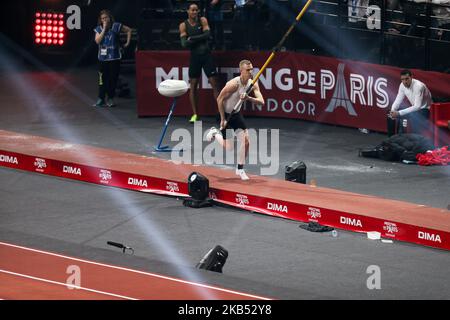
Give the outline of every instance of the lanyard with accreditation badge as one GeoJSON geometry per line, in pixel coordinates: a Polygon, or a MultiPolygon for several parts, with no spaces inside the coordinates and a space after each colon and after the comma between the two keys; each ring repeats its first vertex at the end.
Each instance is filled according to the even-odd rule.
{"type": "MultiPolygon", "coordinates": [[[[111,30],[108,30],[104,37],[103,43],[104,42],[109,43],[110,45],[112,38],[113,35],[111,30]]],[[[105,56],[107,55],[107,47],[101,47],[100,50],[100,55],[105,56]]]]}

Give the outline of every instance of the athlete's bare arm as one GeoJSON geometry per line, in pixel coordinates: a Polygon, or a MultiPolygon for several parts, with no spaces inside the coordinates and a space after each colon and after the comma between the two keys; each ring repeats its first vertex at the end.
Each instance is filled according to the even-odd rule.
{"type": "Polygon", "coordinates": [[[238,90],[238,83],[235,82],[237,81],[228,81],[225,86],[221,91],[217,98],[218,109],[220,114],[221,120],[221,129],[225,128],[226,124],[225,117],[224,105],[224,101],[229,97],[237,90],[238,90]]]}
{"type": "Polygon", "coordinates": [[[255,96],[254,97],[250,96],[247,96],[246,100],[248,100],[254,103],[264,105],[265,103],[264,99],[260,91],[259,85],[257,81],[254,85],[251,93],[255,96]]]}
{"type": "Polygon", "coordinates": [[[184,36],[187,36],[186,27],[185,23],[183,22],[181,22],[179,26],[180,38],[184,36]]]}

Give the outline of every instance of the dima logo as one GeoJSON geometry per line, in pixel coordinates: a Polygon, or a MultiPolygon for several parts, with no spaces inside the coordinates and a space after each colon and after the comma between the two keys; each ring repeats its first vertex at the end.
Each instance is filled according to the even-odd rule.
{"type": "Polygon", "coordinates": [[[418,234],[418,238],[430,241],[442,243],[441,239],[439,234],[428,233],[423,231],[419,231],[418,234]]]}
{"type": "Polygon", "coordinates": [[[128,184],[131,185],[143,187],[148,187],[147,180],[143,179],[139,179],[130,177],[128,179],[128,184]]]}
{"type": "Polygon", "coordinates": [[[63,171],[64,173],[68,173],[76,175],[81,175],[81,170],[80,168],[68,166],[64,165],[63,167],[63,171]]]}
{"type": "Polygon", "coordinates": [[[5,162],[14,164],[18,164],[18,160],[17,157],[15,157],[4,155],[0,155],[0,162],[5,162]]]}
{"type": "Polygon", "coordinates": [[[362,229],[362,224],[360,220],[358,219],[354,219],[342,216],[340,218],[340,223],[343,224],[354,226],[361,227],[362,229]]]}
{"type": "Polygon", "coordinates": [[[276,204],[278,203],[272,203],[268,202],[267,205],[267,209],[276,211],[281,212],[288,213],[288,209],[286,205],[276,204]]]}

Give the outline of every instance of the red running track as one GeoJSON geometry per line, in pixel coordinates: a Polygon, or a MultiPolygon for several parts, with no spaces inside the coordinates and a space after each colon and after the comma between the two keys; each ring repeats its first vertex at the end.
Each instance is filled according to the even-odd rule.
{"type": "Polygon", "coordinates": [[[159,300],[268,300],[268,298],[225,289],[166,276],[76,258],[2,242],[0,242],[0,299],[36,300],[100,300],[109,299],[134,300],[138,299],[159,300]],[[75,279],[75,275],[79,275],[79,283],[75,279]]]}

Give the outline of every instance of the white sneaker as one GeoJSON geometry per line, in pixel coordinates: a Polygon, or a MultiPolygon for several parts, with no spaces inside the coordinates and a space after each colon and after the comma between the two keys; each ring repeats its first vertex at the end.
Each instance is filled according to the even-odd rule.
{"type": "Polygon", "coordinates": [[[212,141],[213,140],[215,135],[219,133],[219,130],[217,128],[213,127],[211,127],[211,128],[208,132],[206,136],[206,140],[208,141],[212,141]]]}
{"type": "Polygon", "coordinates": [[[244,169],[236,169],[236,175],[239,175],[242,181],[243,180],[248,180],[250,179],[245,172],[244,169]]]}

